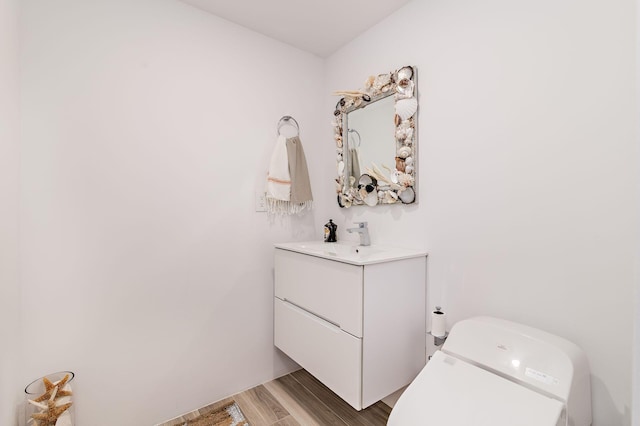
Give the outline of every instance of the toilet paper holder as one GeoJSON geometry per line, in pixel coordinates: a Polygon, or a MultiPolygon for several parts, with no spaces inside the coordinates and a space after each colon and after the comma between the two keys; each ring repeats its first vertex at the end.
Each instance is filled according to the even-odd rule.
{"type": "Polygon", "coordinates": [[[442,311],[440,306],[436,306],[436,310],[432,313],[432,330],[428,333],[434,337],[434,345],[439,346],[443,345],[449,333],[445,330],[445,315],[442,311]],[[445,334],[435,335],[433,333],[435,327],[435,321],[438,321],[438,325],[437,329],[442,331],[445,334]]]}
{"type": "Polygon", "coordinates": [[[440,346],[444,344],[447,338],[449,333],[447,332],[446,331],[444,336],[435,336],[431,334],[431,332],[428,333],[433,336],[434,340],[434,345],[436,346],[440,346]]]}

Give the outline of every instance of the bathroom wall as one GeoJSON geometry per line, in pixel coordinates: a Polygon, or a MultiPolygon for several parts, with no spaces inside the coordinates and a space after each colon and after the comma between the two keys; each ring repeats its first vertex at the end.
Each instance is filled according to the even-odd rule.
{"type": "Polygon", "coordinates": [[[18,82],[18,0],[0,0],[0,225],[0,342],[0,425],[10,425],[14,423],[16,413],[15,408],[19,401],[21,385],[18,378],[20,341],[20,296],[18,266],[18,180],[19,171],[18,106],[19,99],[18,82]]]}
{"type": "MultiPolygon", "coordinates": [[[[175,0],[25,0],[22,60],[23,95],[22,250],[25,337],[23,383],[52,371],[71,369],[76,373],[76,423],[90,426],[155,424],[289,372],[295,365],[272,347],[273,242],[320,237],[313,212],[300,218],[270,219],[254,210],[254,191],[262,189],[279,118],[287,113],[299,120],[304,147],[321,143],[323,80],[322,60],[222,20],[175,0]]],[[[308,161],[313,179],[320,171],[315,161],[308,161]]]]}
{"type": "MultiPolygon", "coordinates": [[[[323,129],[326,142],[312,154],[326,159],[321,175],[323,209],[317,211],[317,226],[330,216],[338,222],[343,240],[357,240],[343,230],[355,220],[368,220],[373,242],[425,248],[428,252],[428,308],[441,304],[449,315],[449,325],[473,315],[493,315],[539,327],[572,340],[586,351],[592,370],[594,426],[630,425],[633,309],[633,258],[637,248],[637,202],[638,150],[636,139],[635,56],[636,52],[635,1],[623,0],[606,2],[567,0],[518,2],[491,0],[481,2],[428,0],[411,3],[330,57],[326,63],[325,92],[360,88],[369,74],[386,72],[408,64],[418,66],[420,98],[420,198],[418,206],[339,209],[334,200],[335,157],[330,126],[323,129]]],[[[337,98],[327,96],[323,113],[329,121],[337,98]]]]}

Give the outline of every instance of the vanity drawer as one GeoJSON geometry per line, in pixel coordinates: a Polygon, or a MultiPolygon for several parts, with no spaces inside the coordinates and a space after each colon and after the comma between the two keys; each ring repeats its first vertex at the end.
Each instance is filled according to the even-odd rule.
{"type": "Polygon", "coordinates": [[[362,337],[363,327],[363,267],[324,259],[280,249],[275,249],[275,296],[282,300],[286,300],[333,323],[341,329],[357,337],[362,337]]]}
{"type": "Polygon", "coordinates": [[[362,340],[346,333],[333,325],[287,302],[274,298],[275,331],[274,340],[275,345],[356,409],[361,410],[361,372],[362,340]]]}

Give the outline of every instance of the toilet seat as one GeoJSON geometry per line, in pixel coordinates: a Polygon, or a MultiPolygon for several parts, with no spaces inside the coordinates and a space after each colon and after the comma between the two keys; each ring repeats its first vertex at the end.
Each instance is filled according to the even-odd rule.
{"type": "Polygon", "coordinates": [[[427,424],[437,426],[553,426],[566,425],[563,403],[526,388],[490,372],[461,360],[437,351],[428,363],[398,400],[389,419],[388,426],[419,426],[427,424]]]}

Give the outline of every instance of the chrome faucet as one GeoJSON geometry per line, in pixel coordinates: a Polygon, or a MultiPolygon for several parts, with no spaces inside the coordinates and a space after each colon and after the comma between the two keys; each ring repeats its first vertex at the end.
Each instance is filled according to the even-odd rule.
{"type": "Polygon", "coordinates": [[[370,239],[369,230],[368,232],[367,222],[353,222],[359,226],[356,228],[349,228],[346,230],[350,233],[357,232],[360,236],[360,246],[368,246],[371,244],[370,239]]]}

